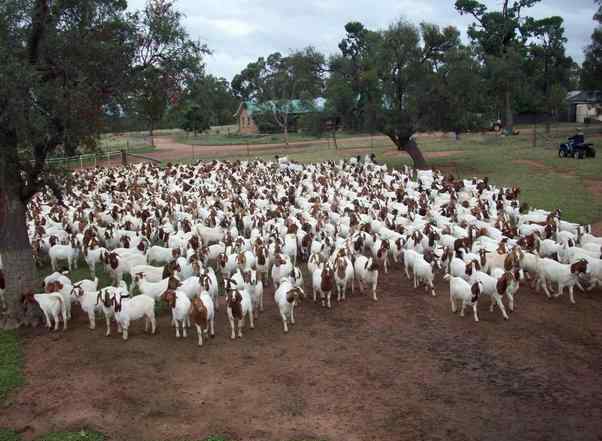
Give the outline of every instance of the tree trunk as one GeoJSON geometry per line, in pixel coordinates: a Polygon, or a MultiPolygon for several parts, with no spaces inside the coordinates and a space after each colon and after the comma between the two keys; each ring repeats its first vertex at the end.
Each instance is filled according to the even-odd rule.
{"type": "Polygon", "coordinates": [[[0,232],[0,250],[2,250],[2,260],[5,274],[6,288],[5,296],[8,308],[5,321],[0,326],[6,329],[13,329],[19,326],[23,321],[23,314],[20,299],[23,292],[31,289],[36,292],[40,291],[36,285],[37,273],[34,263],[27,230],[26,215],[26,206],[19,197],[18,186],[0,189],[0,224],[2,228],[0,232]]]}
{"type": "Polygon", "coordinates": [[[513,135],[513,120],[512,101],[511,92],[509,88],[505,92],[504,100],[505,102],[505,119],[506,119],[505,123],[506,135],[513,135]]]}
{"type": "Polygon", "coordinates": [[[391,140],[395,143],[399,150],[405,151],[412,158],[414,165],[413,163],[415,169],[424,170],[429,169],[428,165],[414,138],[412,137],[405,138],[400,138],[391,134],[387,134],[391,140]]]}

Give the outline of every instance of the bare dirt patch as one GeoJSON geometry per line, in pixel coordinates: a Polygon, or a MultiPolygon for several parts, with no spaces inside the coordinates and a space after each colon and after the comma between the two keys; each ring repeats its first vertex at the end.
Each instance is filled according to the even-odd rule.
{"type": "Polygon", "coordinates": [[[526,165],[532,168],[540,170],[551,170],[551,168],[545,165],[542,161],[530,160],[513,160],[512,162],[513,164],[522,165],[526,165]]]}
{"type": "MultiPolygon", "coordinates": [[[[462,150],[449,150],[451,151],[428,152],[423,152],[423,155],[427,158],[442,158],[449,157],[460,154],[465,152],[462,150]]],[[[407,156],[407,153],[395,149],[391,149],[384,152],[384,157],[390,157],[407,156]]]]}
{"type": "Polygon", "coordinates": [[[599,401],[602,391],[599,370],[602,360],[602,298],[600,290],[585,294],[577,293],[577,305],[570,305],[566,296],[550,301],[523,288],[517,297],[517,310],[506,323],[498,312],[489,313],[487,301],[480,305],[480,324],[451,314],[445,281],[438,284],[440,296],[434,298],[411,288],[396,265],[391,275],[381,278],[377,304],[357,293],[329,312],[307,300],[297,311],[297,324],[285,336],[269,288],[265,294],[266,309],[253,330],[246,329],[243,340],[230,341],[224,308],[217,313],[216,338],[200,349],[192,336],[177,341],[165,312],[160,316],[158,336],[144,335],[142,323],[134,323],[129,342],[122,342],[117,335],[105,339],[102,328],[89,332],[84,317],[78,310],[68,332],[50,334],[45,330],[21,330],[25,356],[26,385],[9,398],[10,405],[0,410],[0,426],[25,430],[29,438],[53,430],[77,429],[85,426],[106,433],[112,440],[138,441],[200,439],[211,434],[223,434],[235,440],[279,441],[314,439],[358,441],[431,439],[436,440],[564,439],[595,440],[602,434],[602,417],[599,401]]]}

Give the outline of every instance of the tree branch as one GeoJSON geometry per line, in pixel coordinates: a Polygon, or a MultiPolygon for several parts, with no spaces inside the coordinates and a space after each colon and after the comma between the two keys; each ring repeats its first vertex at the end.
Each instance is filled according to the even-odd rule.
{"type": "Polygon", "coordinates": [[[32,14],[32,29],[28,44],[28,49],[29,59],[31,64],[36,64],[39,57],[39,47],[45,33],[49,12],[48,0],[36,0],[32,14]]]}

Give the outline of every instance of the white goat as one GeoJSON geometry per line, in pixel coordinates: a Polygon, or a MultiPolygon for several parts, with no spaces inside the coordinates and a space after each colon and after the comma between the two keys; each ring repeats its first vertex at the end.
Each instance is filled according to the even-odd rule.
{"type": "Polygon", "coordinates": [[[537,292],[542,285],[548,298],[552,297],[548,288],[548,283],[558,283],[558,293],[553,296],[558,297],[562,295],[565,287],[567,287],[569,292],[570,302],[575,303],[573,288],[576,284],[583,292],[583,289],[579,282],[580,275],[591,272],[588,262],[584,259],[570,265],[566,264],[562,264],[547,258],[543,258],[538,261],[537,272],[538,279],[537,284],[537,292]]]}
{"type": "Polygon", "coordinates": [[[176,333],[176,338],[180,338],[180,326],[182,329],[182,335],[185,339],[187,336],[187,328],[189,325],[189,316],[191,305],[191,301],[186,292],[178,290],[177,291],[171,290],[167,290],[161,297],[168,305],[171,310],[172,316],[172,322],[175,323],[176,333]]]}
{"type": "Polygon", "coordinates": [[[364,289],[364,285],[368,285],[372,292],[372,297],[374,301],[378,301],[376,291],[378,282],[379,270],[378,263],[372,258],[368,258],[364,256],[358,256],[355,261],[354,265],[355,273],[355,278],[358,280],[360,291],[363,295],[364,289]]]}
{"type": "Polygon", "coordinates": [[[57,271],[57,261],[64,260],[68,262],[69,271],[72,271],[74,267],[77,268],[77,260],[79,256],[79,248],[72,239],[71,245],[55,245],[51,247],[49,251],[49,255],[51,262],[51,266],[53,271],[57,271]]]}
{"type": "Polygon", "coordinates": [[[457,309],[456,302],[457,300],[461,301],[460,316],[464,317],[464,311],[467,306],[471,306],[473,309],[475,323],[479,321],[477,310],[478,299],[480,292],[480,282],[476,282],[472,286],[462,278],[458,277],[454,277],[448,274],[444,276],[444,280],[449,280],[450,284],[450,300],[452,313],[456,313],[457,309]]]}
{"type": "Polygon", "coordinates": [[[437,260],[435,258],[431,264],[425,260],[423,255],[419,254],[416,258],[413,264],[413,271],[414,287],[415,289],[419,287],[420,283],[424,283],[426,291],[430,288],[432,296],[436,296],[434,285],[434,278],[433,267],[437,264],[437,260]]]}
{"type": "Polygon", "coordinates": [[[299,301],[304,297],[304,291],[300,288],[296,288],[287,281],[283,281],[283,282],[276,291],[274,295],[275,302],[278,306],[281,318],[282,318],[284,331],[286,334],[288,331],[288,320],[292,326],[295,324],[294,313],[294,308],[299,301]]]}
{"type": "Polygon", "coordinates": [[[34,294],[30,293],[25,295],[23,301],[24,305],[37,303],[42,311],[46,321],[46,325],[49,329],[52,328],[51,316],[54,323],[54,329],[56,332],[59,328],[59,321],[62,317],[63,323],[63,330],[67,330],[67,324],[68,318],[63,297],[60,293],[40,294],[34,294]]]}
{"type": "Polygon", "coordinates": [[[122,291],[115,291],[113,299],[113,308],[115,317],[121,328],[123,341],[128,340],[128,333],[131,322],[140,319],[145,318],[145,332],[148,332],[149,324],[151,327],[151,333],[154,335],[156,331],[155,306],[155,300],[145,295],[141,295],[131,298],[127,295],[123,295],[122,291]]]}

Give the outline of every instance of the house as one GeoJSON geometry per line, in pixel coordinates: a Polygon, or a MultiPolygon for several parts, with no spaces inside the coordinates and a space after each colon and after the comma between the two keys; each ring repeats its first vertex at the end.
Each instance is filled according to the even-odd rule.
{"type": "Polygon", "coordinates": [[[587,120],[602,122],[602,91],[572,91],[568,93],[566,100],[568,109],[568,121],[571,122],[583,123],[587,120]]]}
{"type": "Polygon", "coordinates": [[[256,103],[253,101],[245,101],[241,102],[234,116],[238,121],[239,134],[252,134],[259,133],[260,130],[253,116],[268,112],[273,112],[278,106],[283,109],[286,108],[289,114],[296,116],[316,112],[324,112],[326,100],[323,98],[317,98],[311,103],[297,99],[291,100],[283,104],[272,101],[267,101],[263,103],[256,103]]]}

